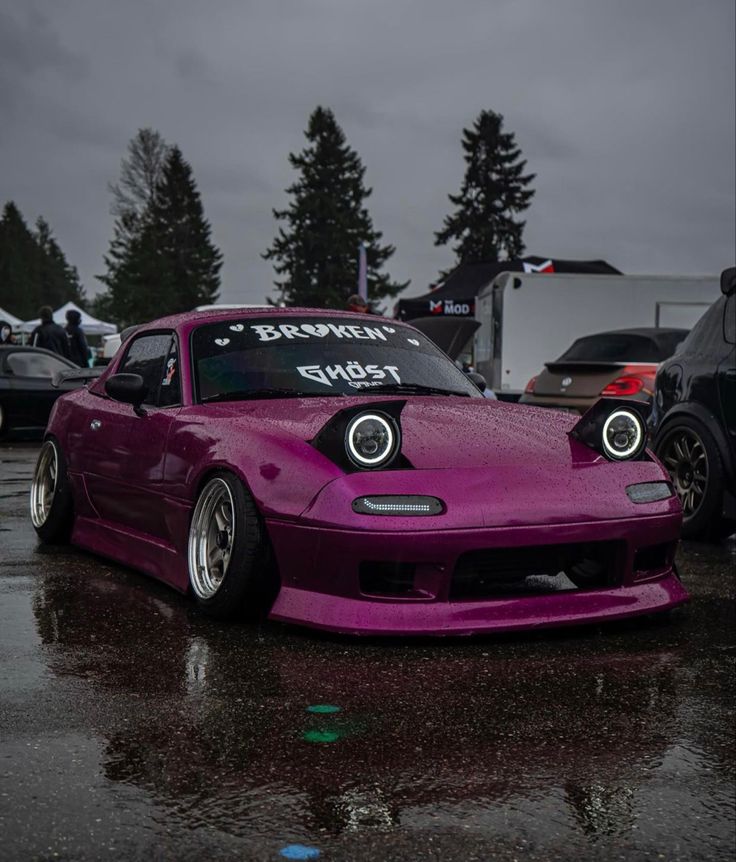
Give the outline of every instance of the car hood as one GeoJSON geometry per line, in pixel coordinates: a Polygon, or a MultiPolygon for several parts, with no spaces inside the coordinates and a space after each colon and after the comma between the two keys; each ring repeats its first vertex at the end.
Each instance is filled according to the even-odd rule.
{"type": "Polygon", "coordinates": [[[596,460],[599,456],[587,447],[569,438],[567,432],[575,425],[576,417],[561,412],[488,400],[445,397],[377,398],[313,398],[220,404],[194,409],[207,411],[208,420],[232,422],[244,430],[277,436],[285,435],[309,442],[339,411],[365,404],[366,409],[379,409],[382,402],[404,401],[401,413],[402,452],[415,469],[427,469],[488,466],[502,464],[527,466],[537,461],[547,465],[596,460]]]}

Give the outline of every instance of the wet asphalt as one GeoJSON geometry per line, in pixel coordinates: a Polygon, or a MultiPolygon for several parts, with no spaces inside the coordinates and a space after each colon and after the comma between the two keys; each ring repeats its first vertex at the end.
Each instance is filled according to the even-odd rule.
{"type": "Polygon", "coordinates": [[[678,554],[682,578],[694,599],[667,618],[551,632],[447,641],[369,641],[319,635],[269,622],[224,624],[202,617],[185,598],[139,574],[75,549],[39,546],[27,515],[27,491],[38,446],[6,443],[0,452],[0,860],[276,860],[286,858],[378,860],[732,859],[736,851],[736,673],[736,540],[716,546],[685,543],[678,554]]]}

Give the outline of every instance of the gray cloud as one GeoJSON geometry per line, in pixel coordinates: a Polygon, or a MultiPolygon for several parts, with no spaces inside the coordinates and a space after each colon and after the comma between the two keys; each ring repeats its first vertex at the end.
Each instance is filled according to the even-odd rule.
{"type": "Polygon", "coordinates": [[[387,268],[398,280],[413,279],[409,293],[420,293],[452,259],[451,251],[432,244],[463,174],[460,133],[484,107],[503,113],[537,179],[525,237],[530,253],[568,257],[604,257],[627,272],[713,272],[735,259],[734,10],[732,0],[661,0],[609,2],[584,0],[456,0],[374,0],[370,4],[337,0],[218,1],[214,3],[75,0],[13,4],[0,0],[0,157],[3,199],[14,198],[30,221],[43,212],[91,291],[112,231],[107,183],[116,178],[127,141],[140,126],[151,125],[180,146],[194,169],[215,237],[224,252],[223,300],[259,301],[271,290],[273,271],[260,257],[277,230],[270,211],[286,204],[285,188],[294,180],[286,155],[303,147],[308,114],[318,104],[330,106],[366,165],[373,221],[398,251],[387,268]]]}

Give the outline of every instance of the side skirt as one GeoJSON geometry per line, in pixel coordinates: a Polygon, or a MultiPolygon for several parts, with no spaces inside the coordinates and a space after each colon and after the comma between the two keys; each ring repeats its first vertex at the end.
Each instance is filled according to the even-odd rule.
{"type": "Polygon", "coordinates": [[[152,539],[150,536],[122,528],[118,525],[102,520],[96,520],[78,516],[75,522],[71,540],[73,544],[92,552],[111,559],[123,565],[128,566],[163,581],[182,593],[188,591],[188,579],[187,560],[173,546],[161,540],[152,539]]]}

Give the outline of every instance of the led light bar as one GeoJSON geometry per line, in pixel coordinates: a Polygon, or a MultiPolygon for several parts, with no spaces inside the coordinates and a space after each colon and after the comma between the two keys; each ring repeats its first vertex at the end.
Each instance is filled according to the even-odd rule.
{"type": "Polygon", "coordinates": [[[634,484],[626,487],[626,492],[630,500],[635,503],[649,503],[667,499],[674,496],[675,493],[673,487],[667,482],[654,482],[634,484]]]}
{"type": "Polygon", "coordinates": [[[445,508],[443,502],[438,498],[429,496],[409,495],[383,495],[379,496],[364,496],[355,499],[352,504],[353,512],[371,515],[418,516],[429,516],[442,514],[445,508]]]}

